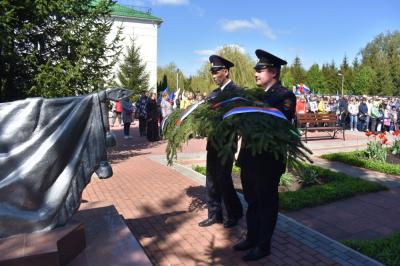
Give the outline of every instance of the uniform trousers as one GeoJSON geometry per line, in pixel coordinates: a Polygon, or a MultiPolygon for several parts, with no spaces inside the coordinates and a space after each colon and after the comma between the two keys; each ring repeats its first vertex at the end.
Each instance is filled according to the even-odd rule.
{"type": "Polygon", "coordinates": [[[241,168],[241,178],[245,200],[248,204],[248,208],[246,213],[247,231],[246,239],[250,242],[264,250],[270,250],[272,236],[274,231],[277,220],[279,204],[279,199],[278,188],[281,175],[286,171],[286,164],[281,160],[275,159],[273,154],[269,153],[264,153],[253,156],[250,150],[246,149],[240,151],[239,160],[241,168]]]}
{"type": "Polygon", "coordinates": [[[206,166],[207,170],[206,177],[206,198],[208,210],[208,218],[213,219],[222,219],[223,215],[222,206],[222,201],[225,207],[228,219],[238,219],[242,217],[243,213],[242,206],[233,184],[231,173],[232,171],[233,159],[228,159],[224,165],[221,161],[217,154],[217,151],[209,147],[212,145],[207,145],[207,159],[206,166]]]}

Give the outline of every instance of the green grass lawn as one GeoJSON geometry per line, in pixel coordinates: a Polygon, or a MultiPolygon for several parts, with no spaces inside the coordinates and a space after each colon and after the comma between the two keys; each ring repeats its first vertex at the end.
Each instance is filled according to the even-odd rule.
{"type": "Polygon", "coordinates": [[[400,232],[399,232],[389,236],[381,239],[375,240],[361,241],[349,240],[341,241],[346,245],[357,251],[382,263],[388,266],[400,266],[400,232]]]}
{"type": "Polygon", "coordinates": [[[379,161],[365,158],[365,151],[353,151],[351,152],[342,152],[323,155],[321,157],[328,160],[337,161],[352,165],[369,169],[388,174],[400,175],[400,164],[391,164],[384,162],[379,161]]]}
{"type": "MultiPolygon", "coordinates": [[[[296,191],[281,192],[279,196],[280,198],[280,209],[288,211],[297,210],[307,207],[311,207],[343,199],[352,197],[356,195],[388,189],[386,187],[380,184],[349,176],[345,174],[336,172],[313,165],[305,165],[303,167],[313,171],[307,171],[312,172],[326,182],[320,184],[316,184],[302,188],[296,191]]],[[[198,172],[204,174],[206,170],[205,167],[200,166],[196,166],[192,168],[198,172]]],[[[233,172],[241,170],[235,169],[233,172]]]]}

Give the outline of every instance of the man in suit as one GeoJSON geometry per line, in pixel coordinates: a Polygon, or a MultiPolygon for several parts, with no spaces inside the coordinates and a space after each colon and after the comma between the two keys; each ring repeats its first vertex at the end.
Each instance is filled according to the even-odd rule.
{"type": "MultiPolygon", "coordinates": [[[[250,261],[257,260],[270,254],[271,246],[271,240],[276,223],[278,214],[279,201],[278,189],[280,178],[286,169],[286,156],[277,159],[271,152],[264,152],[253,156],[250,148],[246,148],[243,139],[238,161],[241,168],[241,178],[245,200],[247,201],[248,207],[246,215],[247,229],[247,234],[245,239],[235,245],[233,249],[237,251],[249,250],[247,254],[243,257],[243,261],[250,261]]],[[[265,92],[263,101],[271,107],[279,109],[286,117],[290,121],[294,118],[296,106],[296,98],[293,92],[282,86],[280,80],[280,73],[281,65],[286,65],[287,62],[263,50],[256,50],[256,54],[259,59],[255,67],[255,78],[257,86],[264,88],[265,92]]]]}
{"type": "MultiPolygon", "coordinates": [[[[206,166],[207,170],[206,177],[206,196],[208,211],[208,217],[198,224],[202,227],[210,226],[216,223],[223,223],[225,228],[229,228],[235,226],[243,215],[242,210],[242,206],[234,188],[231,174],[233,163],[233,158],[228,159],[225,163],[222,163],[217,151],[209,139],[207,142],[207,159],[206,166]],[[223,220],[222,201],[224,204],[227,216],[224,222],[223,220]]],[[[232,81],[229,78],[229,69],[235,65],[233,63],[217,55],[213,55],[209,58],[211,65],[211,72],[213,80],[219,87],[212,92],[210,96],[210,102],[220,99],[229,98],[239,94],[241,89],[232,81]]]]}

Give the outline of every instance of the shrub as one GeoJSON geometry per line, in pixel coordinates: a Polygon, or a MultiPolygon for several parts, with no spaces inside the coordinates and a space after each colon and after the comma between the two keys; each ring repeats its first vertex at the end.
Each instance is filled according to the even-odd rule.
{"type": "Polygon", "coordinates": [[[291,173],[287,171],[288,172],[286,172],[281,176],[279,185],[287,188],[291,186],[294,183],[295,179],[293,175],[292,173],[291,175],[291,173]]]}
{"type": "Polygon", "coordinates": [[[315,168],[311,167],[304,167],[298,172],[299,176],[299,183],[300,183],[305,186],[310,186],[316,184],[320,184],[321,182],[320,180],[318,171],[315,168]]]}
{"type": "Polygon", "coordinates": [[[372,258],[377,260],[386,265],[391,266],[396,266],[400,265],[400,232],[387,237],[381,239],[364,241],[348,240],[343,241],[344,244],[372,258]]]}
{"type": "Polygon", "coordinates": [[[369,131],[365,133],[368,138],[372,135],[374,136],[374,140],[372,140],[367,143],[367,147],[366,152],[368,158],[384,162],[386,161],[387,153],[386,149],[382,146],[387,143],[388,139],[386,137],[386,133],[377,134],[369,131]],[[377,139],[377,135],[379,139],[378,141],[377,139]]]}

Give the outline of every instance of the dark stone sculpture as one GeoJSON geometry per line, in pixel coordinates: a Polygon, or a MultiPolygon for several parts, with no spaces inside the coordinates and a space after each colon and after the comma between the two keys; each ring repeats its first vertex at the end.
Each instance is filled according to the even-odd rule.
{"type": "Polygon", "coordinates": [[[129,91],[122,89],[112,89],[84,96],[70,97],[53,99],[33,98],[0,104],[0,237],[6,237],[11,235],[51,229],[65,224],[68,220],[77,210],[80,204],[82,191],[89,182],[94,171],[100,178],[107,178],[112,176],[112,170],[107,160],[106,147],[116,145],[115,137],[109,131],[107,100],[117,100],[130,95],[129,91]]]}

